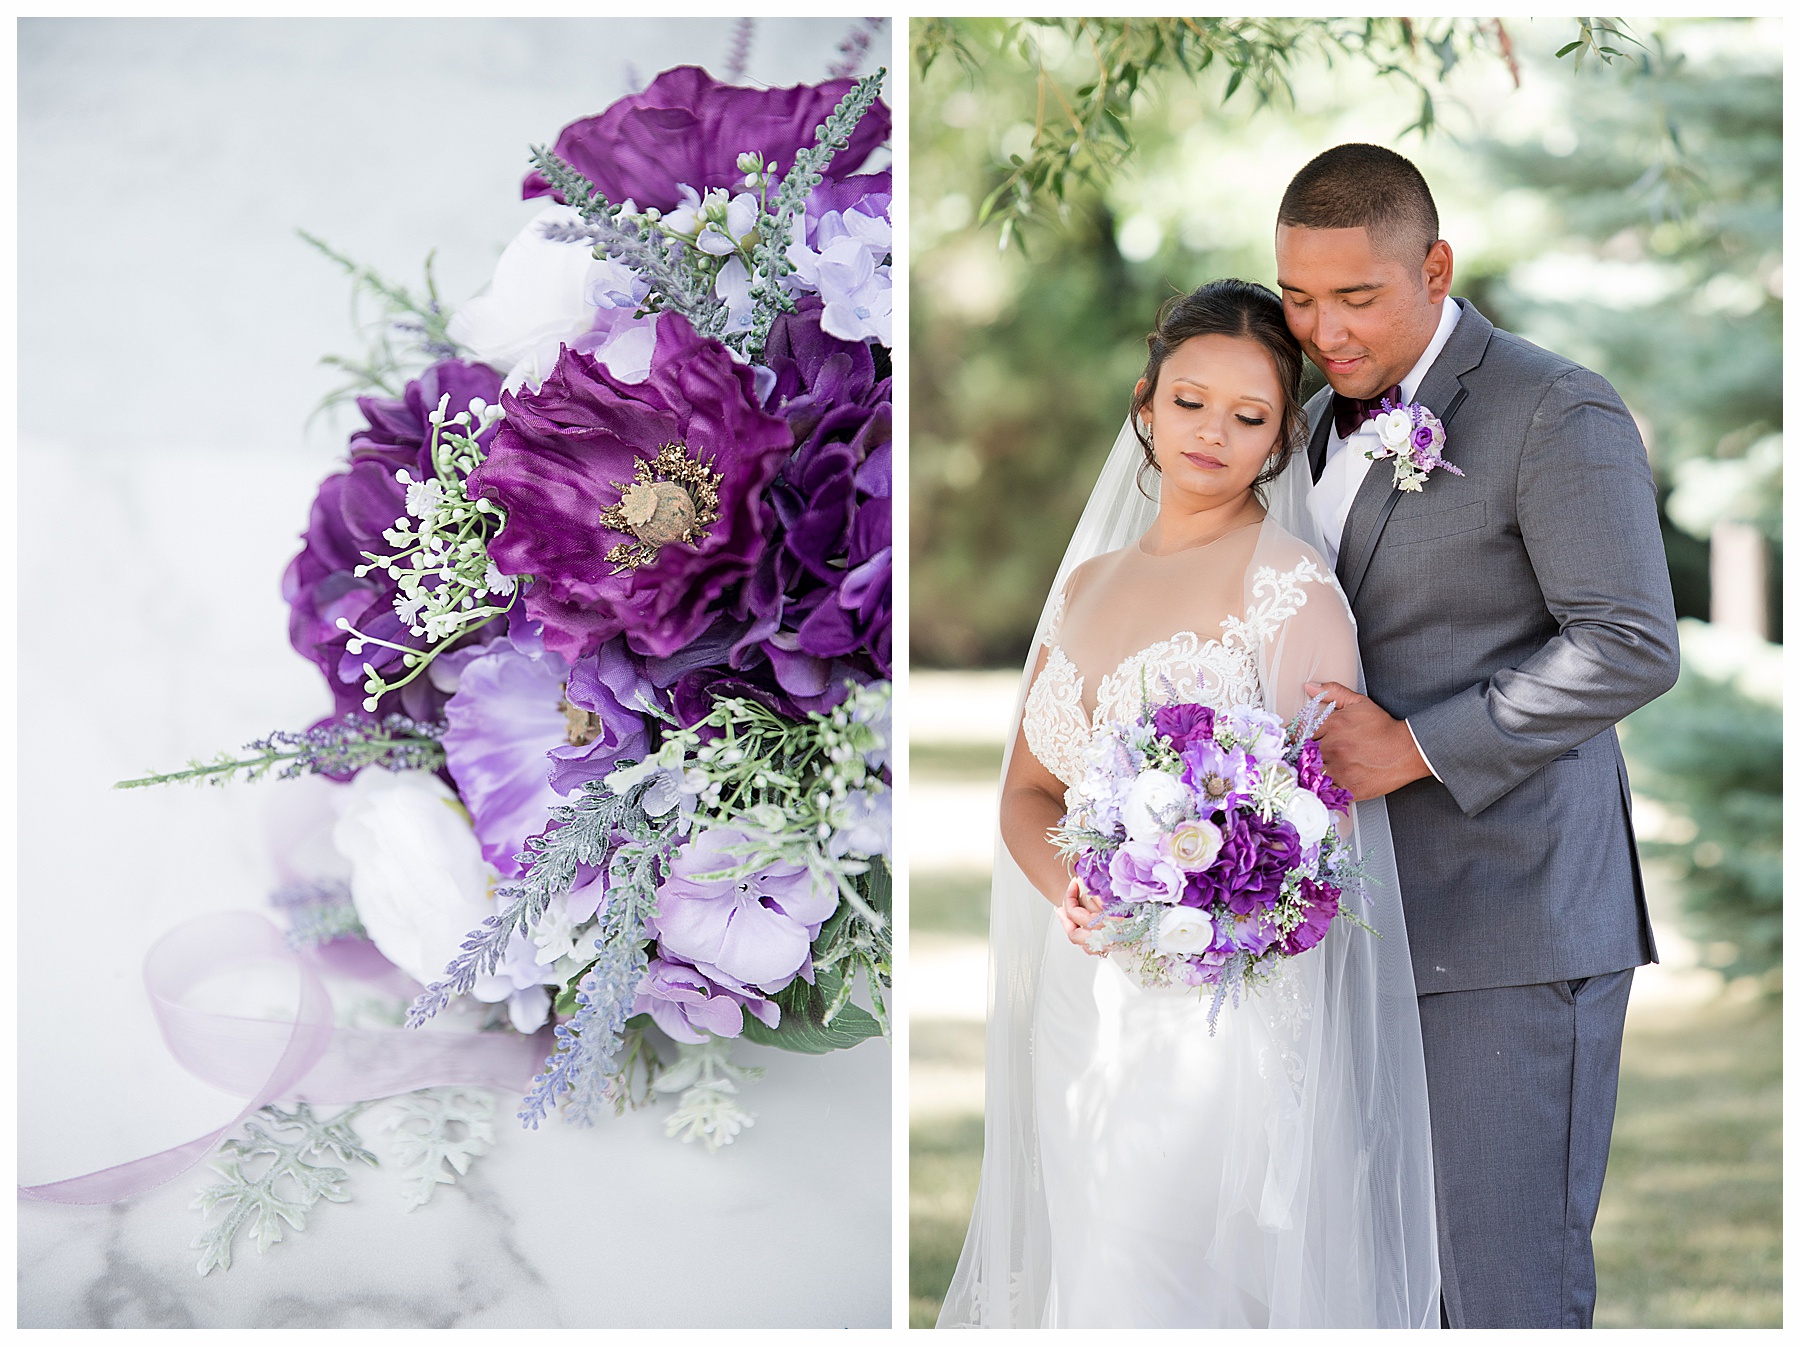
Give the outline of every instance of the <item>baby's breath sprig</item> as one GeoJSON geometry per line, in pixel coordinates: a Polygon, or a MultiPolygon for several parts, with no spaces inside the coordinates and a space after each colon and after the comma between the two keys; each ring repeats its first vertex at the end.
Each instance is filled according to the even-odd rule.
{"type": "Polygon", "coordinates": [[[487,541],[506,524],[504,511],[491,501],[469,498],[465,482],[486,456],[478,440],[504,415],[500,407],[475,397],[467,410],[450,417],[448,393],[430,414],[433,475],[420,482],[402,467],[395,477],[406,489],[406,512],[383,536],[396,551],[385,556],[365,551],[366,563],[354,569],[359,578],[378,568],[393,579],[398,589],[392,608],[413,635],[429,642],[425,648],[391,642],[358,630],[347,618],[338,618],[337,627],[352,634],[346,650],[354,656],[371,644],[400,652],[405,673],[391,683],[369,663],[365,663],[364,708],[373,711],[383,696],[412,682],[443,652],[462,637],[511,610],[521,578],[502,574],[488,556],[487,541]]]}

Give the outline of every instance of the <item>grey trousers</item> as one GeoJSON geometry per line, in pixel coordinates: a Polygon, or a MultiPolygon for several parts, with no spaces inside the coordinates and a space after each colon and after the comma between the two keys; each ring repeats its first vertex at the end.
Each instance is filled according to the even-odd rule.
{"type": "Polygon", "coordinates": [[[1426,995],[1419,998],[1431,1115],[1445,1326],[1461,1328],[1591,1328],[1596,1292],[1591,1235],[1605,1173],[1615,1109],[1623,1027],[1633,971],[1629,969],[1575,981],[1426,995]]]}

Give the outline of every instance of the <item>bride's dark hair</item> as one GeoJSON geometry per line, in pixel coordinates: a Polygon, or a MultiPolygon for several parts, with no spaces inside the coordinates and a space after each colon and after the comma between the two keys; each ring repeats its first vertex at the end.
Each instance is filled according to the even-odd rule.
{"type": "Polygon", "coordinates": [[[1306,437],[1306,417],[1300,394],[1303,365],[1301,348],[1286,325],[1280,299],[1273,291],[1256,283],[1230,278],[1211,281],[1187,295],[1171,297],[1160,310],[1155,330],[1146,337],[1149,353],[1141,391],[1135,393],[1130,406],[1131,426],[1144,451],[1146,466],[1159,471],[1151,444],[1142,427],[1140,413],[1152,402],[1162,365],[1173,351],[1189,338],[1210,335],[1244,337],[1257,341],[1272,358],[1283,393],[1284,406],[1276,450],[1252,486],[1257,490],[1274,480],[1306,437]]]}

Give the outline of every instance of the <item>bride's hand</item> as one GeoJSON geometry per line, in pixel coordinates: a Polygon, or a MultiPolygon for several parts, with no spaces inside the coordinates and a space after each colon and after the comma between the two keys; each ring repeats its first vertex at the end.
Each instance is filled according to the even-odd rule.
{"type": "Polygon", "coordinates": [[[1101,904],[1097,898],[1083,890],[1079,879],[1072,879],[1056,912],[1070,942],[1092,956],[1104,956],[1103,952],[1089,947],[1087,940],[1101,918],[1101,904]]]}

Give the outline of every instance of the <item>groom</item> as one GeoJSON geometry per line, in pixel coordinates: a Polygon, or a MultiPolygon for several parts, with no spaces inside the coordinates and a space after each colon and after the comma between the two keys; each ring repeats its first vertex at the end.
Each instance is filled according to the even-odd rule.
{"type": "Polygon", "coordinates": [[[1295,175],[1278,209],[1277,273],[1290,329],[1331,385],[1309,403],[1312,508],[1357,621],[1368,696],[1334,683],[1317,687],[1339,706],[1320,734],[1326,768],[1360,800],[1386,796],[1417,984],[1432,1119],[1444,1324],[1453,1327],[1591,1327],[1596,1292],[1591,1237],[1607,1159],[1631,969],[1654,959],[1615,723],[1672,686],[1679,666],[1675,617],[1646,450],[1622,401],[1601,376],[1496,328],[1469,303],[1447,298],[1454,264],[1427,184],[1411,162],[1381,147],[1347,143],[1321,154],[1295,175]],[[1442,457],[1417,490],[1397,490],[1394,459],[1368,457],[1382,442],[1372,421],[1383,397],[1428,408],[1443,425],[1442,457]]]}

